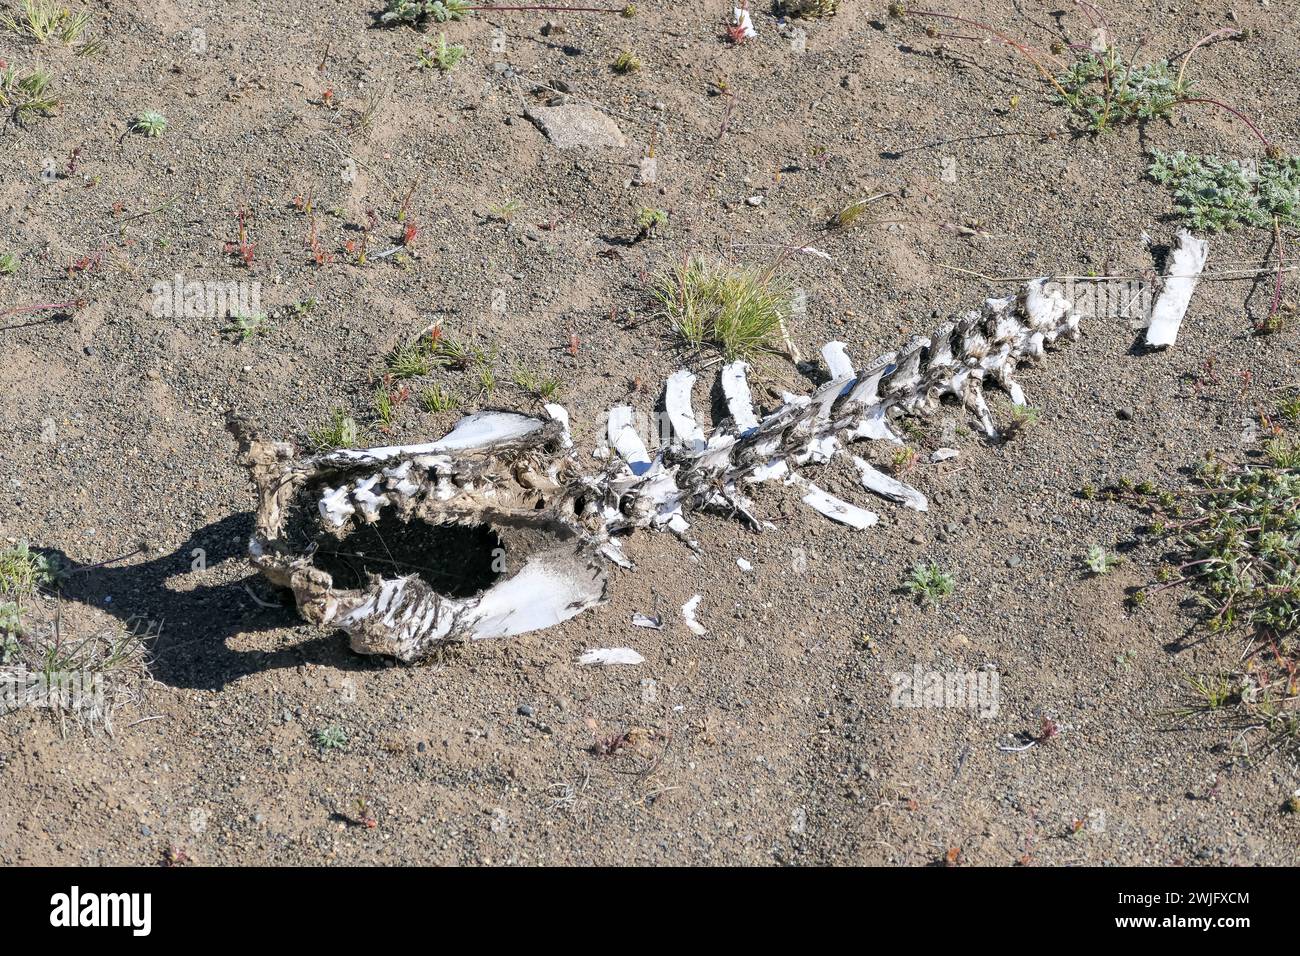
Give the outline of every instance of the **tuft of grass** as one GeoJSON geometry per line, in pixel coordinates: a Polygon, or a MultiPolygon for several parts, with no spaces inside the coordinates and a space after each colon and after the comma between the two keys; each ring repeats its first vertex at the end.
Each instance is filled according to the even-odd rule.
{"type": "Polygon", "coordinates": [[[51,116],[60,105],[60,101],[49,92],[52,78],[48,71],[36,69],[22,74],[15,65],[0,66],[0,108],[12,110],[13,119],[20,125],[36,115],[51,116]]]}
{"type": "Polygon", "coordinates": [[[871,204],[871,199],[860,199],[849,204],[843,208],[831,218],[830,227],[847,230],[852,228],[860,222],[871,204]]]}
{"type": "Polygon", "coordinates": [[[1170,188],[1175,202],[1175,211],[1195,229],[1215,232],[1243,225],[1272,229],[1276,224],[1300,229],[1300,156],[1295,155],[1264,159],[1248,164],[1178,151],[1168,154],[1157,149],[1152,151],[1152,161],[1146,172],[1153,180],[1170,188]]]}
{"type": "Polygon", "coordinates": [[[459,400],[449,391],[441,386],[435,385],[423,392],[420,397],[421,406],[429,413],[440,413],[456,409],[459,405],[459,400]]]}
{"type": "Polygon", "coordinates": [[[387,370],[394,379],[401,380],[416,378],[427,374],[432,370],[434,359],[425,343],[413,343],[399,346],[390,353],[387,363],[387,370]]]}
{"type": "Polygon", "coordinates": [[[396,419],[396,405],[393,399],[393,393],[385,386],[381,385],[373,394],[372,405],[376,420],[382,431],[387,432],[391,431],[396,419]]]}
{"type": "Polygon", "coordinates": [[[356,421],[342,409],[337,408],[332,411],[330,420],[323,426],[308,431],[308,442],[313,452],[319,454],[341,448],[355,447],[359,442],[359,431],[356,421]]]}
{"type": "Polygon", "coordinates": [[[91,19],[89,12],[73,13],[53,0],[23,0],[18,17],[8,16],[0,18],[0,23],[13,32],[29,37],[41,44],[55,39],[69,45],[80,39],[91,19]]]}
{"type": "Polygon", "coordinates": [[[17,273],[19,266],[19,258],[16,253],[8,252],[0,255],[0,275],[12,275],[17,273]]]}
{"type": "Polygon", "coordinates": [[[729,358],[746,358],[765,351],[781,351],[791,299],[790,289],[769,270],[739,269],[693,257],[670,274],[656,277],[653,293],[661,307],[661,313],[685,342],[692,347],[714,346],[729,358]]]}
{"type": "Polygon", "coordinates": [[[152,138],[160,137],[167,128],[167,120],[162,114],[156,111],[149,110],[139,114],[132,120],[131,131],[152,138]]]}
{"type": "Polygon", "coordinates": [[[466,52],[464,46],[455,44],[449,44],[445,32],[439,34],[439,38],[435,44],[422,50],[420,54],[420,65],[425,68],[435,68],[444,73],[448,72],[455,68],[464,57],[466,52]]]}
{"type": "Polygon", "coordinates": [[[1107,574],[1120,563],[1122,559],[1109,553],[1101,545],[1093,545],[1089,550],[1084,561],[1085,566],[1090,573],[1097,575],[1103,575],[1107,574]]]}
{"type": "Polygon", "coordinates": [[[1199,708],[1208,711],[1219,711],[1231,704],[1238,695],[1231,681],[1224,675],[1193,675],[1186,680],[1187,686],[1199,708]]]}
{"type": "Polygon", "coordinates": [[[523,367],[513,370],[512,379],[515,385],[540,400],[549,401],[557,395],[561,387],[559,380],[551,378],[544,379],[535,371],[523,367]]]}
{"type": "Polygon", "coordinates": [[[955,589],[955,581],[952,575],[943,571],[934,561],[927,564],[919,563],[913,566],[904,585],[907,592],[916,599],[918,603],[936,605],[942,600],[952,594],[955,589]]]}
{"type": "Polygon", "coordinates": [[[612,71],[621,75],[626,75],[640,70],[643,64],[639,56],[632,49],[623,49],[611,64],[612,71]]]}
{"type": "Polygon", "coordinates": [[[343,728],[337,725],[330,725],[316,731],[313,736],[315,745],[323,751],[343,749],[347,745],[349,738],[343,728]]]}

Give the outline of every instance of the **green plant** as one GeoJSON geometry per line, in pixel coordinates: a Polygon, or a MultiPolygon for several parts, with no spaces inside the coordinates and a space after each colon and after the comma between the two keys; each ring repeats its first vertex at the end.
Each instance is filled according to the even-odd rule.
{"type": "Polygon", "coordinates": [[[459,406],[459,400],[446,389],[441,386],[435,385],[420,394],[420,401],[423,408],[429,413],[439,413],[452,410],[459,406]]]}
{"type": "Polygon", "coordinates": [[[160,112],[150,110],[141,113],[133,119],[131,127],[132,132],[140,133],[150,138],[160,137],[167,128],[167,120],[160,112]]]}
{"type": "Polygon", "coordinates": [[[420,63],[423,68],[435,68],[442,72],[450,72],[465,56],[465,48],[461,45],[448,44],[445,32],[440,34],[435,45],[423,49],[420,54],[420,63]]]}
{"type": "Polygon", "coordinates": [[[639,56],[632,49],[625,49],[620,52],[611,65],[614,72],[625,75],[641,70],[642,62],[639,56]]]}
{"type": "Polygon", "coordinates": [[[1262,159],[1247,166],[1236,160],[1222,160],[1181,151],[1166,153],[1157,149],[1152,151],[1152,161],[1147,171],[1150,177],[1171,190],[1175,203],[1175,211],[1194,228],[1214,232],[1242,225],[1273,229],[1275,223],[1292,228],[1300,227],[1300,155],[1262,159]]]}
{"type": "Polygon", "coordinates": [[[322,453],[341,448],[355,447],[359,442],[359,431],[356,421],[343,410],[337,408],[332,411],[330,420],[325,426],[308,431],[308,439],[312,452],[322,453]]]}
{"type": "Polygon", "coordinates": [[[0,255],[0,275],[13,275],[18,271],[20,259],[16,253],[8,252],[0,255]]]}
{"type": "Polygon", "coordinates": [[[377,421],[381,429],[386,432],[391,431],[395,421],[396,413],[396,407],[392,393],[388,387],[381,385],[374,393],[372,401],[372,407],[377,421]]]}
{"type": "Polygon", "coordinates": [[[55,39],[70,45],[80,38],[91,18],[89,13],[73,13],[53,0],[23,0],[19,17],[6,16],[0,19],[0,23],[12,31],[30,37],[40,43],[55,39]]]}
{"type": "Polygon", "coordinates": [[[1085,558],[1085,565],[1088,571],[1096,575],[1106,575],[1122,561],[1119,557],[1108,552],[1101,545],[1093,545],[1089,550],[1085,558]]]}
{"type": "Polygon", "coordinates": [[[36,69],[22,74],[15,65],[0,67],[0,108],[12,109],[14,121],[21,124],[34,115],[50,116],[59,106],[61,102],[48,92],[53,78],[47,71],[36,69]]]}
{"type": "Polygon", "coordinates": [[[58,584],[61,574],[61,568],[56,558],[32,551],[26,542],[20,542],[15,546],[0,552],[0,594],[20,598],[30,597],[39,590],[51,588],[58,584]]]}
{"type": "Polygon", "coordinates": [[[557,379],[543,379],[537,372],[524,368],[518,368],[513,372],[512,379],[515,385],[539,399],[549,400],[555,397],[562,385],[557,379]]]}
{"type": "Polygon", "coordinates": [[[1278,436],[1269,440],[1264,447],[1264,452],[1272,464],[1278,468],[1292,470],[1300,470],[1300,443],[1288,438],[1278,436]]]}
{"type": "Polygon", "coordinates": [[[428,349],[423,343],[402,344],[390,353],[387,364],[387,370],[394,379],[401,380],[415,378],[428,374],[432,368],[433,361],[428,349]]]}
{"type": "Polygon", "coordinates": [[[952,594],[955,588],[955,581],[952,575],[945,572],[934,562],[926,564],[919,563],[913,566],[905,583],[905,590],[921,604],[935,604],[952,594]]]}
{"type": "Polygon", "coordinates": [[[1283,419],[1292,424],[1300,424],[1300,391],[1297,391],[1294,395],[1282,401],[1279,406],[1279,414],[1283,419]]]}
{"type": "Polygon", "coordinates": [[[1184,517],[1168,521],[1166,527],[1172,546],[1173,573],[1162,589],[1184,584],[1194,589],[1212,631],[1242,625],[1271,640],[1291,636],[1300,625],[1300,464],[1289,445],[1272,467],[1228,466],[1211,458],[1197,472],[1195,488],[1179,497],[1176,508],[1184,517]]]}
{"type": "Polygon", "coordinates": [[[18,642],[22,629],[21,610],[18,604],[14,602],[0,602],[0,665],[6,665],[21,652],[21,647],[18,642]]]}
{"type": "Polygon", "coordinates": [[[851,229],[860,221],[871,204],[871,199],[860,199],[849,204],[831,217],[830,225],[835,228],[842,229],[851,229]]]}
{"type": "Polygon", "coordinates": [[[1181,74],[1173,75],[1168,64],[1160,62],[1137,66],[1124,62],[1116,48],[1108,46],[1102,53],[1087,53],[1055,77],[1059,90],[1053,95],[1056,102],[1069,108],[1085,131],[1096,134],[1138,121],[1167,116],[1187,92],[1181,74]]]}
{"type": "Polygon", "coordinates": [[[505,223],[510,223],[522,208],[522,204],[520,200],[511,198],[499,205],[489,207],[489,216],[505,223]]]}
{"type": "Polygon", "coordinates": [[[811,18],[831,17],[836,12],[838,0],[778,0],[777,11],[781,16],[811,18]]]}
{"type": "Polygon", "coordinates": [[[263,314],[246,315],[235,313],[230,316],[232,324],[222,329],[222,333],[234,334],[240,342],[248,342],[256,336],[266,334],[267,330],[267,316],[263,314]]]}
{"type": "Polygon", "coordinates": [[[1187,679],[1187,686],[1200,706],[1207,711],[1219,711],[1232,702],[1237,695],[1230,680],[1225,676],[1193,675],[1187,679]]]}
{"type": "Polygon", "coordinates": [[[330,725],[315,732],[314,741],[317,747],[323,751],[341,749],[345,747],[349,740],[347,733],[339,725],[330,725]]]}
{"type": "Polygon", "coordinates": [[[633,241],[639,242],[649,237],[654,231],[667,223],[668,215],[666,211],[656,208],[643,206],[638,209],[636,221],[638,232],[633,241]]]}
{"type": "Polygon", "coordinates": [[[689,346],[713,345],[730,358],[750,357],[762,351],[779,351],[785,332],[785,321],[790,311],[791,292],[787,285],[775,277],[773,270],[739,269],[693,257],[670,274],[656,277],[653,292],[661,307],[661,313],[689,346]]]}
{"type": "Polygon", "coordinates": [[[1003,437],[1008,440],[1014,439],[1029,427],[1040,422],[1041,414],[1037,409],[1027,405],[1012,405],[1012,420],[1003,430],[1003,437]]]}

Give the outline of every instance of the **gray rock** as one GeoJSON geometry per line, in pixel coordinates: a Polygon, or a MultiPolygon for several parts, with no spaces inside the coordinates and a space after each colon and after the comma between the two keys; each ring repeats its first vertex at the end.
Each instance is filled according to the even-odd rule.
{"type": "Polygon", "coordinates": [[[546,136],[559,149],[602,147],[625,147],[627,143],[626,137],[613,120],[586,103],[568,103],[562,106],[548,107],[528,107],[526,115],[546,136]]]}

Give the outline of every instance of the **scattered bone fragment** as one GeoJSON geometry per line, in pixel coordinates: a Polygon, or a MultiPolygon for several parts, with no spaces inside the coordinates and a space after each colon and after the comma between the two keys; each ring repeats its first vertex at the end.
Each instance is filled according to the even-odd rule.
{"type": "Polygon", "coordinates": [[[746,375],[747,363],[738,360],[725,366],[721,374],[722,387],[728,409],[738,431],[744,436],[758,428],[759,422],[754,413],[752,399],[746,375]]]}
{"type": "Polygon", "coordinates": [[[1151,317],[1146,336],[1146,344],[1153,348],[1168,347],[1174,343],[1196,286],[1208,260],[1208,242],[1194,236],[1186,230],[1179,230],[1176,236],[1176,245],[1169,258],[1161,290],[1152,307],[1151,317]]]}
{"type": "Polygon", "coordinates": [[[638,665],[644,662],[644,658],[632,648],[616,648],[594,649],[586,652],[579,657],[578,664],[584,666],[601,665],[605,666],[620,665],[638,665]]]}
{"type": "Polygon", "coordinates": [[[634,626],[651,629],[662,629],[664,625],[661,617],[637,613],[633,615],[631,622],[634,626]]]}
{"type": "Polygon", "coordinates": [[[607,426],[607,441],[617,454],[631,467],[634,474],[639,476],[645,474],[650,470],[651,464],[649,452],[634,426],[635,412],[630,406],[623,405],[614,407],[610,411],[607,426]]]}
{"type": "Polygon", "coordinates": [[[672,374],[665,384],[664,401],[665,410],[675,438],[680,443],[692,450],[702,449],[707,443],[706,436],[696,419],[692,401],[692,389],[696,378],[689,370],[682,369],[672,374]]]}
{"type": "Polygon", "coordinates": [[[753,564],[744,558],[738,558],[736,564],[744,572],[753,572],[753,564]]]}
{"type": "Polygon", "coordinates": [[[833,380],[849,378],[855,378],[856,374],[852,362],[847,353],[845,343],[838,341],[832,341],[823,346],[821,353],[833,380]]]}
{"type": "Polygon", "coordinates": [[[682,606],[681,610],[684,621],[689,629],[698,636],[705,636],[709,632],[697,619],[695,611],[702,599],[702,595],[696,594],[682,606]]]}
{"type": "Polygon", "coordinates": [[[830,519],[857,529],[862,530],[875,525],[880,518],[877,514],[848,503],[824,491],[813,483],[801,478],[794,478],[794,483],[804,490],[802,501],[830,519]]]}
{"type": "Polygon", "coordinates": [[[935,450],[930,457],[931,463],[938,463],[957,458],[960,453],[958,449],[949,447],[944,447],[935,450]]]}
{"type": "Polygon", "coordinates": [[[852,460],[859,470],[861,482],[865,488],[887,498],[900,502],[916,511],[924,512],[928,510],[928,502],[924,494],[911,486],[879,471],[861,458],[855,455],[852,460]]]}

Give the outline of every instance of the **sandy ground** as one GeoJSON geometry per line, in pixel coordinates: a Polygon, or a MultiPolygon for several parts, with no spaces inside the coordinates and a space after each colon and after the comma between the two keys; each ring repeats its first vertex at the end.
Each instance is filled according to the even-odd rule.
{"type": "MultiPolygon", "coordinates": [[[[1244,761],[1222,727],[1178,728],[1187,677],[1231,664],[1239,643],[1206,637],[1174,593],[1131,611],[1125,593],[1151,580],[1159,552],[1136,542],[1136,514],[1077,492],[1123,476],[1173,486],[1207,450],[1243,454],[1243,421],[1296,373],[1296,331],[1254,336],[1272,280],[1202,282],[1176,347],[1147,355],[1127,320],[1101,316],[1021,378],[1041,419],[1009,443],[982,442],[958,408],[920,425],[912,443],[924,451],[955,441],[961,457],[907,474],[932,502],[926,515],[884,506],[881,526],[858,533],[805,510],[793,489],[763,488],[756,505],[777,529],[758,536],[718,516],[696,520],[697,558],[669,536],[640,532],[627,545],[640,570],[613,574],[610,603],[551,630],[466,648],[434,666],[410,668],[353,655],[342,635],[310,629],[243,560],[254,496],[223,422],[227,409],[250,416],[269,435],[300,441],[342,407],[380,444],[438,436],[458,417],[403,403],[385,434],[370,409],[388,351],[432,321],[493,351],[499,386],[489,398],[465,372],[428,375],[470,406],[532,407],[510,376],[520,366],[560,380],[580,449],[594,446],[607,407],[623,399],[647,411],[683,357],[652,312],[646,278],[694,252],[765,266],[788,244],[810,242],[831,257],[790,256],[782,267],[808,303],[792,334],[805,355],[838,338],[861,363],[1014,285],[973,278],[1058,273],[1143,275],[1153,264],[1141,234],[1170,241],[1169,195],[1141,175],[1152,145],[1241,157],[1258,149],[1231,115],[1203,107],[1097,139],[1073,137],[1030,66],[997,45],[936,39],[860,0],[797,34],[756,6],[757,39],[735,47],[722,34],[731,3],[641,2],[637,17],[488,12],[445,28],[468,53],[452,72],[420,68],[421,33],[373,25],[378,4],[332,0],[306,5],[113,1],[86,7],[106,49],[92,57],[0,33],[0,60],[49,68],[64,104],[58,116],[0,129],[0,248],[21,254],[18,273],[0,278],[0,308],[82,300],[80,306],[2,319],[0,543],[24,539],[86,565],[149,549],[68,582],[69,627],[152,621],[153,684],[94,736],[36,711],[8,715],[0,729],[0,861],[7,863],[353,863],[1128,864],[1293,862],[1298,829],[1278,808],[1300,785],[1293,755],[1244,761]],[[224,316],[156,316],[152,286],[184,280],[259,282],[266,332],[240,342],[224,316]],[[977,671],[990,665],[1001,676],[997,713],[890,706],[894,673],[977,671]],[[594,104],[620,127],[627,145],[559,150],[523,114],[555,99],[594,104]],[[899,587],[915,561],[935,560],[955,575],[955,594],[936,608],[919,607],[899,587]],[[372,251],[396,244],[406,197],[419,236],[407,255],[357,264],[343,249],[376,214],[372,251]],[[647,658],[638,667],[578,668],[582,650],[628,644],[647,658]],[[850,201],[889,191],[857,229],[824,232],[826,217],[850,201]],[[1022,754],[999,751],[1047,716],[1065,730],[1022,754]],[[1093,543],[1127,555],[1114,573],[1088,577],[1080,563],[1093,543]],[[630,244],[640,206],[669,213],[657,237],[630,244]],[[169,121],[158,139],[129,132],[132,116],[152,108],[169,121]],[[690,633],[676,609],[697,592],[707,636],[690,633]],[[240,208],[254,254],[247,268],[224,244],[238,241],[240,208]],[[635,185],[638,161],[654,147],[658,185],[635,185]],[[669,623],[661,632],[631,627],[631,615],[658,609],[669,623]],[[592,744],[623,732],[634,741],[621,755],[601,756],[592,744]],[[643,60],[639,72],[616,76],[609,64],[628,47],[643,60]],[[313,219],[331,263],[316,265],[305,247],[313,219]],[[337,750],[315,743],[328,727],[347,735],[337,750]]],[[[1113,35],[1142,58],[1172,57],[1217,27],[1252,28],[1253,38],[1203,48],[1191,66],[1204,92],[1237,105],[1289,150],[1300,118],[1298,3],[1237,1],[1107,13],[1113,35]]],[[[1054,36],[1086,44],[1087,20],[1067,4],[972,2],[953,9],[1046,47],[1054,36]]],[[[1247,231],[1212,239],[1211,265],[1267,263],[1269,236],[1247,231]]],[[[755,375],[763,405],[812,386],[800,370],[774,358],[755,375]]],[[[858,501],[851,469],[832,465],[817,481],[858,501]]]]}

